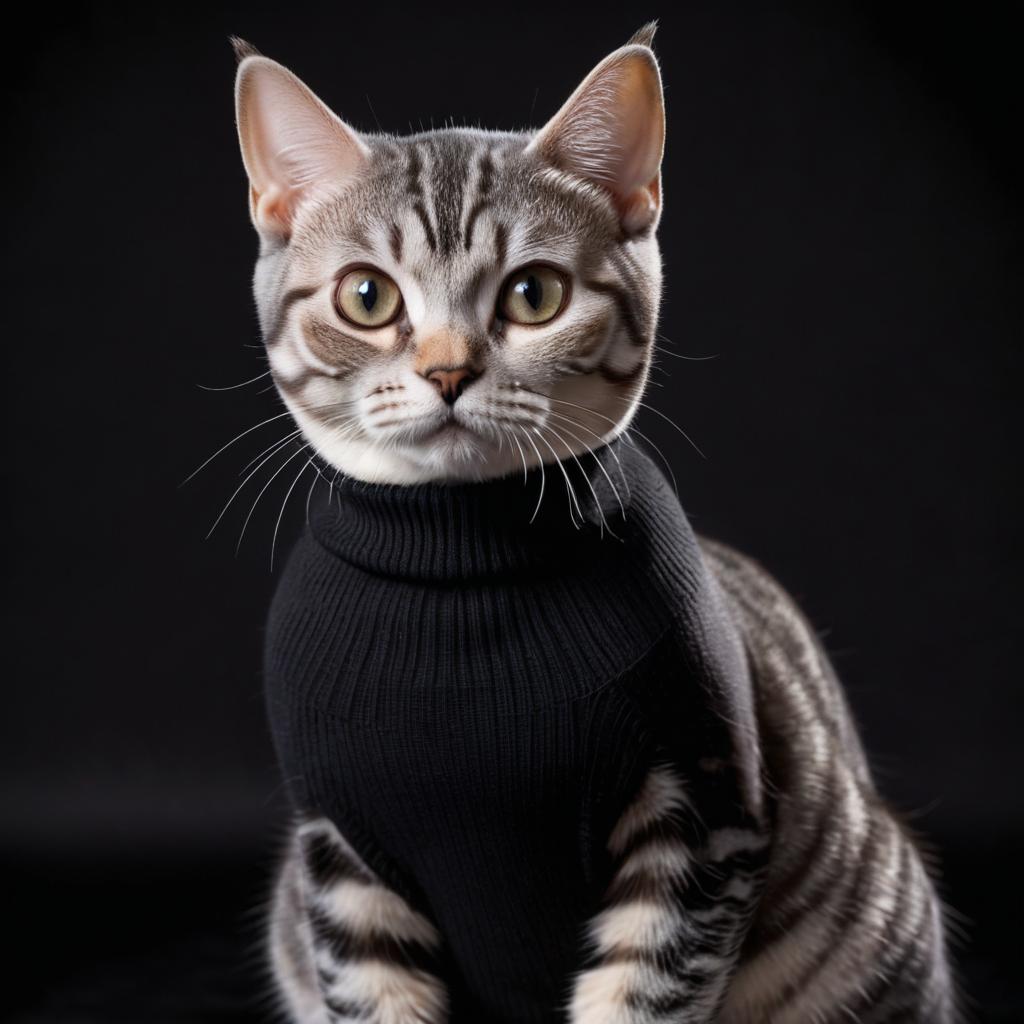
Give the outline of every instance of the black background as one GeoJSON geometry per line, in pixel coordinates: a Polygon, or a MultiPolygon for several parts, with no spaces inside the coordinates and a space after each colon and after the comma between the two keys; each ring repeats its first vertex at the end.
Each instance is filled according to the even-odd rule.
{"type": "MultiPolygon", "coordinates": [[[[235,539],[267,472],[249,484],[207,544],[203,539],[246,462],[285,431],[282,419],[243,438],[182,489],[179,481],[229,438],[281,409],[265,382],[214,393],[264,372],[249,283],[255,246],[233,124],[231,32],[292,68],[358,129],[398,131],[447,121],[508,129],[544,122],[595,62],[656,16],[669,122],[665,172],[663,353],[647,400],[690,433],[706,459],[649,410],[637,422],[670,460],[694,525],[759,557],[793,591],[824,635],[851,695],[883,791],[930,839],[944,865],[944,891],[959,921],[958,956],[977,1020],[1024,1020],[1018,973],[1024,821],[1020,753],[1018,501],[1012,491],[1020,362],[1021,166],[1013,144],[1022,123],[1017,45],[1006,14],[986,6],[661,4],[579,9],[534,4],[424,8],[296,4],[154,11],[87,4],[59,17],[41,9],[6,43],[6,393],[6,709],[0,717],[0,806],[5,930],[16,955],[2,997],[11,1019],[29,1022],[257,1020],[268,1002],[260,970],[259,923],[285,811],[261,707],[259,660],[273,526],[290,476],[278,477],[257,508],[236,559],[235,539]]],[[[286,518],[279,549],[300,525],[304,487],[286,518]]]]}

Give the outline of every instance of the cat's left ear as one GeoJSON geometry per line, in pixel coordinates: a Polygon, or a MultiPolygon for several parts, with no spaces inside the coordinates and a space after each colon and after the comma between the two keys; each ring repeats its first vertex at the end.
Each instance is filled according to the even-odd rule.
{"type": "Polygon", "coordinates": [[[526,148],[560,169],[582,177],[610,193],[627,236],[657,225],[661,208],[661,166],[665,134],[664,104],[659,68],[650,44],[656,27],[653,22],[638,31],[628,43],[605,58],[588,75],[553,118],[539,132],[526,148]]]}
{"type": "Polygon", "coordinates": [[[254,224],[262,236],[288,240],[298,209],[313,193],[345,186],[364,170],[370,159],[370,151],[357,132],[340,119],[301,80],[282,65],[263,56],[242,40],[232,40],[239,59],[235,88],[237,125],[243,160],[250,182],[250,211],[254,224]]]}

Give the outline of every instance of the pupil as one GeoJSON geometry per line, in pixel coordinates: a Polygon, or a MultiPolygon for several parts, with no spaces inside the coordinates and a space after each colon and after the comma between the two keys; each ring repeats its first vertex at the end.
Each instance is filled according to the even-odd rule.
{"type": "Polygon", "coordinates": [[[537,311],[540,307],[542,299],[542,290],[540,282],[535,275],[530,275],[517,286],[517,290],[527,301],[534,311],[537,311]]]}
{"type": "Polygon", "coordinates": [[[377,287],[375,282],[370,279],[366,279],[360,284],[357,290],[364,307],[367,312],[372,312],[377,300],[377,287]]]}

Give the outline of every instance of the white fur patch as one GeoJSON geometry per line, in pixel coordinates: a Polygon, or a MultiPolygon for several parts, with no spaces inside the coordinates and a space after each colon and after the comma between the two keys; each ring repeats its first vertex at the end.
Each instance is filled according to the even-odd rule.
{"type": "Polygon", "coordinates": [[[436,947],[440,942],[440,937],[431,923],[411,908],[401,896],[379,884],[347,879],[318,894],[317,901],[331,918],[355,934],[377,934],[388,935],[400,940],[416,942],[429,947],[436,947]]]}
{"type": "Polygon", "coordinates": [[[627,950],[653,950],[669,943],[685,929],[685,922],[674,906],[655,902],[636,901],[610,908],[595,916],[590,926],[590,934],[598,950],[603,953],[627,950]]]}
{"type": "Polygon", "coordinates": [[[424,972],[378,961],[345,962],[339,966],[338,975],[327,994],[338,1000],[365,1003],[373,1007],[372,1024],[440,1024],[447,1018],[447,996],[441,982],[424,972]]]}

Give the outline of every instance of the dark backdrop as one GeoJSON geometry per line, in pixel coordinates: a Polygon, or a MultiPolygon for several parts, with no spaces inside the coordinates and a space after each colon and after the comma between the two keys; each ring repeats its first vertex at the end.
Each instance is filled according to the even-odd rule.
{"type": "MultiPolygon", "coordinates": [[[[934,841],[964,936],[958,953],[979,1020],[1024,1020],[1017,970],[1024,821],[1020,753],[1018,502],[1011,491],[1020,360],[1020,169],[1012,143],[1021,126],[1018,53],[1007,17],[985,6],[654,4],[586,12],[542,4],[427,8],[299,3],[156,13],[88,3],[59,18],[40,7],[27,29],[6,36],[6,282],[6,709],[0,717],[0,803],[5,929],[18,958],[2,993],[13,1019],[36,1022],[256,1020],[261,999],[258,922],[284,814],[260,696],[259,660],[273,526],[287,483],[281,476],[263,497],[236,558],[233,546],[259,485],[249,484],[208,544],[202,539],[249,459],[283,432],[268,425],[227,450],[183,490],[178,483],[224,441],[281,408],[265,382],[213,393],[264,372],[248,283],[255,247],[232,120],[233,32],[291,67],[356,127],[397,131],[447,120],[505,128],[542,123],[596,61],[656,15],[669,118],[662,239],[667,275],[660,359],[648,400],[696,439],[706,459],[648,411],[638,424],[666,454],[696,527],[757,555],[795,593],[823,634],[850,692],[883,790],[934,841]]],[[[283,544],[300,524],[301,494],[283,526],[283,544]]]]}

